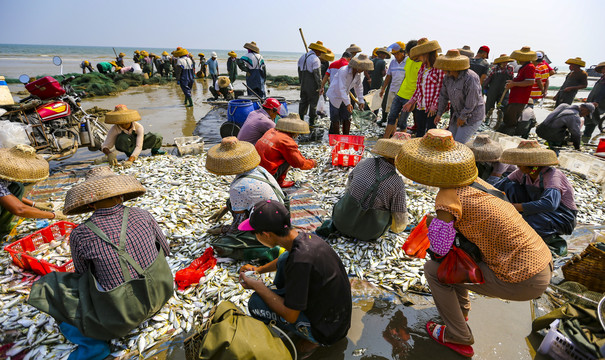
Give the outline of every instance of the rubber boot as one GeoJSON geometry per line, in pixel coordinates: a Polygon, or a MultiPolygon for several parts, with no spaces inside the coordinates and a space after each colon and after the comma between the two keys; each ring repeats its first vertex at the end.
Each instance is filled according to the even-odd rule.
{"type": "Polygon", "coordinates": [[[187,96],[186,99],[186,107],[192,107],[193,105],[192,98],[191,96],[187,96]]]}

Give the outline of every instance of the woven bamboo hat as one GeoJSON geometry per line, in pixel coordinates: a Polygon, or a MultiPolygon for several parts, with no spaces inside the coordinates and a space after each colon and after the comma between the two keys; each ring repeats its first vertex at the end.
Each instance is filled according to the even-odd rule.
{"type": "Polygon", "coordinates": [[[74,186],[66,193],[64,208],[64,214],[69,215],[74,215],[94,211],[89,205],[96,202],[117,196],[123,196],[125,201],[135,198],[144,194],[146,190],[134,176],[126,175],[117,175],[107,166],[93,168],[87,173],[85,181],[74,186]]]}
{"type": "Polygon", "coordinates": [[[188,55],[190,53],[186,50],[188,49],[180,48],[175,51],[174,54],[176,57],[180,57],[188,55]]]}
{"type": "Polygon", "coordinates": [[[403,147],[405,140],[401,140],[392,138],[388,139],[379,139],[371,150],[372,153],[388,158],[395,159],[397,155],[403,147]]]}
{"type": "Polygon", "coordinates": [[[105,114],[105,124],[125,124],[130,123],[141,120],[140,114],[135,110],[129,110],[126,105],[120,104],[115,107],[114,111],[105,114]]]}
{"type": "Polygon", "coordinates": [[[382,53],[382,54],[386,55],[386,58],[389,59],[391,58],[391,54],[390,53],[387,49],[386,47],[380,47],[382,48],[377,48],[375,51],[376,54],[382,53]]]}
{"type": "Polygon", "coordinates": [[[504,150],[500,158],[500,162],[520,166],[549,166],[558,164],[558,159],[556,154],[554,151],[547,149],[541,147],[537,140],[524,140],[519,143],[518,147],[504,150]]]}
{"type": "Polygon", "coordinates": [[[363,54],[359,54],[359,55],[352,59],[350,61],[348,65],[349,67],[360,70],[367,70],[369,71],[374,69],[374,65],[372,61],[369,59],[367,55],[363,54]]]}
{"type": "Polygon", "coordinates": [[[168,56],[170,54],[166,51],[163,51],[162,55],[164,56],[168,56]]]}
{"type": "Polygon", "coordinates": [[[469,57],[460,54],[460,53],[457,49],[453,49],[447,51],[446,55],[439,55],[436,60],[434,66],[435,68],[448,71],[460,71],[468,69],[470,66],[470,62],[469,57]]]}
{"type": "Polygon", "coordinates": [[[453,140],[451,132],[441,129],[431,129],[421,138],[412,139],[405,142],[400,152],[395,159],[395,164],[398,170],[406,177],[421,184],[443,188],[451,188],[467,186],[473,183],[477,177],[478,173],[473,153],[468,147],[453,140]]]}
{"type": "Polygon", "coordinates": [[[322,52],[323,53],[327,53],[327,48],[322,44],[324,43],[320,41],[316,41],[318,42],[312,43],[309,45],[309,49],[310,49],[322,52]]]}
{"type": "Polygon", "coordinates": [[[280,118],[277,122],[275,128],[277,130],[284,132],[296,134],[306,134],[310,133],[310,131],[308,123],[300,119],[299,114],[295,113],[289,113],[287,117],[280,118]]]}
{"type": "Polygon", "coordinates": [[[234,136],[223,138],[220,144],[215,145],[208,150],[206,161],[206,169],[210,172],[217,175],[234,175],[243,173],[251,170],[259,166],[261,159],[253,144],[244,141],[240,141],[234,136]]]}
{"type": "Polygon", "coordinates": [[[494,162],[498,161],[503,151],[502,146],[498,142],[494,141],[487,135],[477,135],[474,141],[470,142],[466,144],[473,152],[476,162],[494,162]]]}
{"type": "Polygon", "coordinates": [[[595,70],[598,73],[602,72],[601,71],[605,66],[605,61],[600,63],[595,67],[594,71],[595,70]]]}
{"type": "Polygon", "coordinates": [[[119,57],[123,57],[127,55],[126,54],[122,52],[121,51],[118,55],[119,57]]]}
{"type": "Polygon", "coordinates": [[[411,49],[409,56],[413,61],[417,61],[418,56],[434,51],[441,52],[441,48],[438,42],[435,40],[428,41],[428,38],[422,38],[418,40],[418,44],[411,49]]]}
{"type": "Polygon", "coordinates": [[[586,62],[579,57],[575,57],[577,58],[571,58],[569,59],[564,63],[569,64],[573,64],[577,65],[581,67],[585,67],[586,66],[586,62]]]}
{"type": "Polygon", "coordinates": [[[140,52],[141,55],[146,57],[150,55],[149,54],[147,51],[144,50],[140,52]]]}
{"type": "Polygon", "coordinates": [[[245,43],[244,48],[256,53],[259,53],[259,49],[257,45],[254,41],[253,41],[249,43],[245,43]]]}
{"type": "Polygon", "coordinates": [[[535,51],[531,51],[530,47],[526,46],[525,46],[518,50],[513,51],[510,57],[515,60],[522,63],[525,62],[534,61],[537,59],[537,55],[535,51]]]}
{"type": "Polygon", "coordinates": [[[322,60],[330,62],[335,60],[335,54],[329,49],[328,48],[326,53],[322,53],[319,58],[322,60]]]}
{"type": "Polygon", "coordinates": [[[511,62],[514,61],[513,59],[506,54],[501,54],[499,57],[494,60],[494,64],[505,63],[511,62]]]}
{"type": "Polygon", "coordinates": [[[233,57],[237,57],[237,53],[233,52],[235,51],[230,51],[229,53],[228,51],[228,56],[233,57]]]}
{"type": "Polygon", "coordinates": [[[355,44],[351,44],[345,51],[350,53],[354,55],[355,54],[359,53],[363,50],[360,47],[355,44]]]}
{"type": "Polygon", "coordinates": [[[460,54],[466,56],[470,58],[474,57],[474,53],[468,45],[464,45],[462,48],[458,48],[460,54]]]}
{"type": "Polygon", "coordinates": [[[226,76],[221,76],[218,78],[218,82],[219,88],[224,88],[230,85],[230,79],[226,76]]]}
{"type": "Polygon", "coordinates": [[[0,148],[0,179],[10,181],[14,181],[22,183],[34,183],[46,179],[49,175],[49,164],[42,156],[38,155],[33,147],[23,144],[19,144],[9,149],[7,148],[0,148]]]}

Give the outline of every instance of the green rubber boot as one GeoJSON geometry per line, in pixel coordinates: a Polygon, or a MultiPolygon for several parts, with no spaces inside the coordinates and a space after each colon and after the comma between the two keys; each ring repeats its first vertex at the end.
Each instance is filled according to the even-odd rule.
{"type": "Polygon", "coordinates": [[[191,96],[187,96],[189,97],[186,97],[186,103],[189,103],[185,106],[188,107],[192,107],[193,105],[192,97],[191,96]]]}

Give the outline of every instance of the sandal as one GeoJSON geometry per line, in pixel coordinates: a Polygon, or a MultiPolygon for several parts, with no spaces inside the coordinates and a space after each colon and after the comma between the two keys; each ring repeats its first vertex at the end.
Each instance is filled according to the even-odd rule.
{"type": "Polygon", "coordinates": [[[470,358],[474,355],[474,351],[471,345],[455,344],[456,343],[445,342],[444,338],[445,330],[446,325],[440,325],[432,321],[428,321],[426,325],[426,329],[429,335],[432,339],[456,352],[461,355],[465,357],[470,358]],[[433,328],[431,332],[431,327],[433,328]]]}

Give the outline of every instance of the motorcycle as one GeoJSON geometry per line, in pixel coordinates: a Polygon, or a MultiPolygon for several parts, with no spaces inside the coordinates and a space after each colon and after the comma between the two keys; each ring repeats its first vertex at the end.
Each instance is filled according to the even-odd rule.
{"type": "MultiPolygon", "coordinates": [[[[6,111],[0,118],[0,120],[7,120],[28,125],[28,136],[33,147],[49,161],[54,160],[64,160],[74,155],[78,148],[86,146],[91,151],[99,151],[107,134],[107,128],[94,116],[87,113],[80,105],[81,94],[75,92],[69,83],[76,78],[72,76],[59,82],[52,77],[48,76],[30,82],[29,76],[22,74],[19,78],[31,95],[21,100],[19,104],[2,106],[6,111]]],[[[58,59],[54,59],[56,65],[58,59]]]]}

